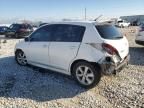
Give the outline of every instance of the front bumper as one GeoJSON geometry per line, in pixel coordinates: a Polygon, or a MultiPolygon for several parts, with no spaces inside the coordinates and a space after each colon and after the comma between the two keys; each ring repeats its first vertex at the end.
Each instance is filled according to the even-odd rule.
{"type": "Polygon", "coordinates": [[[121,71],[122,69],[128,65],[130,57],[130,55],[129,55],[127,56],[126,56],[124,60],[121,62],[117,63],[111,62],[103,61],[100,65],[102,72],[103,73],[107,75],[113,74],[117,74],[116,73],[121,71]]]}

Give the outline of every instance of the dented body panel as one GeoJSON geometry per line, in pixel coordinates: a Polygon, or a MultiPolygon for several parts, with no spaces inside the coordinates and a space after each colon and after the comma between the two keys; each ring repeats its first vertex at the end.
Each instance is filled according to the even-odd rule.
{"type": "Polygon", "coordinates": [[[120,71],[125,67],[127,66],[130,58],[130,55],[128,55],[128,57],[127,55],[123,61],[116,62],[114,58],[115,57],[110,56],[112,57],[108,57],[112,60],[109,61],[105,58],[103,58],[98,62],[101,68],[103,74],[110,75],[111,74],[115,74],[120,71]]]}

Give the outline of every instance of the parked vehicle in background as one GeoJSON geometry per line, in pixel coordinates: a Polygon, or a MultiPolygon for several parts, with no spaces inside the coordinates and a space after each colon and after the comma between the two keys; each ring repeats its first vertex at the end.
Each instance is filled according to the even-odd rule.
{"type": "Polygon", "coordinates": [[[29,24],[12,24],[7,31],[5,35],[5,37],[13,37],[18,38],[28,36],[32,31],[33,33],[33,27],[29,24]]]}
{"type": "Polygon", "coordinates": [[[129,58],[129,45],[127,39],[113,26],[109,24],[98,24],[95,22],[84,22],[80,21],[78,22],[68,22],[52,23],[48,25],[43,26],[39,28],[23,41],[17,44],[15,50],[15,58],[18,64],[25,66],[28,64],[30,64],[47,69],[70,75],[74,77],[78,83],[84,87],[89,88],[93,87],[98,84],[101,78],[101,74],[115,74],[122,69],[128,64],[129,58]]]}
{"type": "Polygon", "coordinates": [[[117,22],[119,27],[129,27],[130,25],[130,23],[124,20],[118,20],[117,22]]]}
{"type": "Polygon", "coordinates": [[[33,27],[33,31],[34,31],[39,27],[35,25],[31,26],[33,27]]]}
{"type": "Polygon", "coordinates": [[[131,26],[138,26],[138,21],[136,20],[132,22],[131,21],[131,26]]]}
{"type": "Polygon", "coordinates": [[[5,35],[5,34],[8,29],[8,27],[4,26],[0,26],[0,35],[5,35]]]}
{"type": "Polygon", "coordinates": [[[144,45],[144,24],[141,24],[138,28],[136,35],[136,40],[135,40],[137,44],[142,45],[144,45]]]}

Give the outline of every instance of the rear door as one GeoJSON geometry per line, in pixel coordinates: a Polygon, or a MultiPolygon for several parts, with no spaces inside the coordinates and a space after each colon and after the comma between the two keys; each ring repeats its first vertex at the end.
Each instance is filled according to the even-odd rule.
{"type": "Polygon", "coordinates": [[[65,73],[67,74],[70,63],[76,56],[80,45],[82,40],[85,29],[85,27],[73,25],[61,24],[57,25],[55,25],[54,30],[53,37],[49,47],[49,53],[50,61],[50,65],[54,68],[60,70],[60,71],[65,73]]]}

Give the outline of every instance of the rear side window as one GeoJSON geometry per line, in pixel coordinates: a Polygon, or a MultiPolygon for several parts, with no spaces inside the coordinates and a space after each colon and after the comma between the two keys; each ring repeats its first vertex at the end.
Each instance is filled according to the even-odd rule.
{"type": "Polygon", "coordinates": [[[55,25],[54,30],[52,41],[59,42],[81,42],[85,31],[85,27],[81,26],[73,25],[61,24],[57,24],[59,25],[55,25]]]}
{"type": "Polygon", "coordinates": [[[123,38],[122,34],[119,32],[117,28],[111,25],[97,25],[96,28],[98,31],[101,37],[105,39],[116,39],[123,38]]]}

